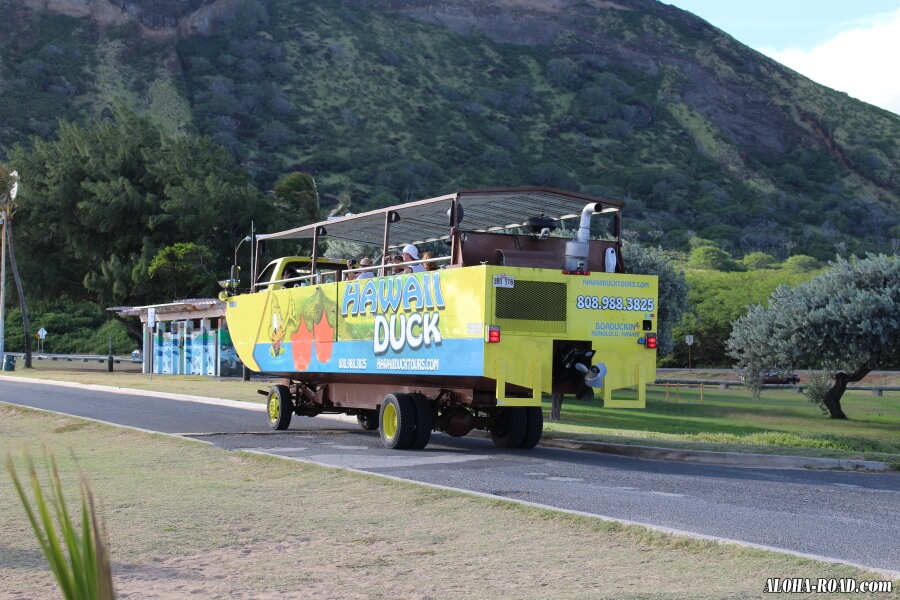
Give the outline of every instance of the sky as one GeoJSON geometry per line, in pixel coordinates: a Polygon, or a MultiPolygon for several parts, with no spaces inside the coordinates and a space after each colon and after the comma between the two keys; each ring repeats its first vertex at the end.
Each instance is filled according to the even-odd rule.
{"type": "Polygon", "coordinates": [[[900,0],[661,0],[695,14],[738,40],[817,82],[869,103],[900,114],[900,0]]]}

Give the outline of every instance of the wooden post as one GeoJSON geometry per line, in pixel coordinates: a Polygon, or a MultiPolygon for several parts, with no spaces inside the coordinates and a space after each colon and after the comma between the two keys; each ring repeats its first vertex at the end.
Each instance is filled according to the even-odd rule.
{"type": "Polygon", "coordinates": [[[704,398],[704,390],[703,383],[701,383],[700,386],[700,403],[703,404],[704,398]]]}

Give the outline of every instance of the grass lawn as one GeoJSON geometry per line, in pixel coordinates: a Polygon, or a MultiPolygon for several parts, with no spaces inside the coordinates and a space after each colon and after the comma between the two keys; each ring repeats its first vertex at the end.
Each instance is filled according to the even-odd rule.
{"type": "MultiPolygon", "coordinates": [[[[793,389],[766,389],[756,402],[744,388],[722,389],[705,385],[701,404],[699,386],[673,386],[666,392],[665,386],[651,386],[648,390],[647,408],[643,410],[601,408],[599,401],[579,401],[567,396],[564,402],[560,422],[545,421],[546,435],[622,443],[645,444],[651,443],[669,447],[879,460],[900,464],[900,394],[886,391],[883,397],[872,396],[871,392],[846,392],[841,402],[849,420],[830,419],[793,389]]],[[[617,392],[616,397],[629,398],[629,392],[617,392]]],[[[549,399],[545,399],[545,410],[549,414],[549,399]]]]}
{"type": "MultiPolygon", "coordinates": [[[[329,598],[453,599],[761,598],[767,577],[846,577],[873,581],[882,577],[850,567],[757,550],[667,535],[651,530],[345,471],[248,453],[228,452],[199,442],[116,427],[0,404],[0,454],[11,454],[21,473],[23,452],[29,446],[45,482],[41,448],[56,455],[65,489],[75,495],[79,470],[90,478],[108,533],[116,588],[122,598],[329,598]]],[[[59,596],[5,471],[0,476],[0,598],[50,598],[59,596]]]]}

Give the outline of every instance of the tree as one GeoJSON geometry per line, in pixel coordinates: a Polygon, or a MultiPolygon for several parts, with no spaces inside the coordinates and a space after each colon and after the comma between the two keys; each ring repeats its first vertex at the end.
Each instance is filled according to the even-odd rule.
{"type": "Polygon", "coordinates": [[[159,290],[161,296],[174,300],[211,294],[215,287],[215,279],[212,270],[213,256],[207,247],[190,242],[180,243],[162,249],[152,260],[148,268],[148,273],[153,287],[159,290]]]}
{"type": "Polygon", "coordinates": [[[208,247],[216,260],[211,269],[226,273],[235,243],[248,232],[252,220],[261,228],[284,225],[283,216],[250,184],[249,177],[224,150],[205,138],[169,138],[153,125],[119,106],[110,120],[93,122],[89,128],[62,123],[54,140],[32,139],[30,149],[17,144],[10,153],[10,160],[29,182],[17,220],[26,226],[20,229],[30,281],[42,282],[34,292],[49,298],[62,295],[89,300],[102,306],[155,301],[153,286],[147,284],[149,263],[161,249],[186,240],[208,247]]]}
{"type": "Polygon", "coordinates": [[[764,269],[750,272],[723,272],[711,270],[688,270],[686,276],[689,290],[688,295],[689,311],[676,326],[674,338],[680,341],[671,355],[664,359],[664,366],[683,366],[688,364],[687,347],[682,341],[687,334],[694,335],[695,340],[691,350],[694,365],[709,367],[728,367],[731,363],[725,345],[731,333],[733,321],[747,312],[748,306],[765,302],[779,285],[795,285],[809,279],[811,275],[794,273],[779,269],[764,269]]]}
{"type": "Polygon", "coordinates": [[[846,419],[840,401],[848,384],[859,381],[872,370],[885,366],[895,366],[900,358],[900,279],[900,256],[870,255],[863,259],[847,260],[840,258],[825,272],[793,288],[781,286],[772,294],[767,308],[758,305],[751,308],[747,314],[735,321],[731,337],[727,343],[728,351],[751,382],[758,380],[760,370],[772,367],[838,368],[833,371],[833,383],[821,399],[832,418],[846,419]]]}
{"type": "Polygon", "coordinates": [[[10,256],[10,260],[21,308],[25,341],[24,364],[25,368],[32,368],[32,346],[30,325],[23,288],[14,249],[12,223],[13,217],[17,207],[15,200],[17,193],[19,179],[16,171],[9,171],[4,165],[0,164],[0,210],[2,210],[2,218],[6,219],[6,233],[10,256]]]}
{"type": "Polygon", "coordinates": [[[758,252],[752,252],[744,256],[741,262],[748,270],[756,270],[773,268],[777,261],[773,256],[767,253],[756,251],[758,252]]]}
{"type": "Polygon", "coordinates": [[[818,260],[810,256],[804,255],[794,255],[785,260],[782,267],[783,269],[798,273],[807,273],[816,270],[821,266],[818,260]]]}
{"type": "Polygon", "coordinates": [[[674,347],[674,329],[688,307],[688,286],[684,274],[676,270],[672,264],[660,250],[646,247],[633,243],[627,243],[623,249],[623,256],[628,272],[636,274],[656,275],[659,279],[659,296],[657,316],[658,348],[658,357],[670,354],[674,347]]]}
{"type": "Polygon", "coordinates": [[[688,266],[694,269],[702,269],[722,271],[733,271],[737,270],[736,263],[728,253],[718,248],[707,246],[701,246],[692,250],[689,255],[688,266]]]}
{"type": "Polygon", "coordinates": [[[305,173],[295,172],[286,176],[276,183],[273,190],[277,206],[290,221],[292,227],[297,227],[319,221],[319,200],[318,195],[313,177],[305,173]]]}

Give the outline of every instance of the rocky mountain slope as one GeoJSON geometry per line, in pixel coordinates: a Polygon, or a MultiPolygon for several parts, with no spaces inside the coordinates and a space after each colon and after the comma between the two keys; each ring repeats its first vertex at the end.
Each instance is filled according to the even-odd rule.
{"type": "Polygon", "coordinates": [[[0,43],[0,146],[53,133],[57,116],[76,121],[102,115],[114,100],[134,107],[173,134],[206,134],[238,156],[264,188],[292,169],[312,172],[328,202],[350,204],[353,210],[480,185],[551,185],[618,197],[628,201],[627,225],[643,241],[684,249],[696,238],[710,239],[737,255],[759,249],[781,257],[801,252],[828,259],[836,252],[892,251],[900,238],[900,117],[814,83],[750,49],[691,14],[653,0],[331,0],[28,0],[24,3],[0,2],[18,34],[0,43]]]}

